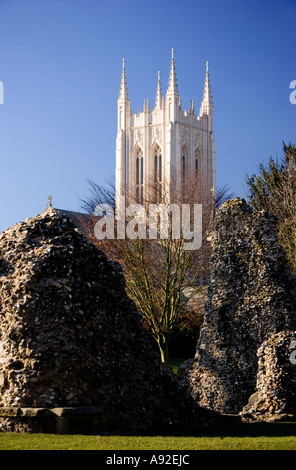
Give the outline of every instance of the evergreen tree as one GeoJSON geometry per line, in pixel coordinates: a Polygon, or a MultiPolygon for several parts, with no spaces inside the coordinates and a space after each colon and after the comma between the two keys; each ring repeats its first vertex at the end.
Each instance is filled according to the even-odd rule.
{"type": "Polygon", "coordinates": [[[277,218],[277,229],[279,241],[285,250],[288,261],[293,272],[296,274],[296,147],[292,144],[286,145],[283,141],[283,157],[278,161],[271,157],[270,158],[267,165],[259,164],[259,173],[251,176],[246,175],[246,181],[248,188],[248,202],[257,210],[263,210],[276,216],[277,218]]]}

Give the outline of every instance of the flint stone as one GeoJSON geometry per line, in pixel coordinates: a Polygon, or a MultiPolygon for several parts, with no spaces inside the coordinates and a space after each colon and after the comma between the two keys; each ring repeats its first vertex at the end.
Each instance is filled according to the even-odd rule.
{"type": "Polygon", "coordinates": [[[247,403],[250,396],[255,393],[258,364],[257,350],[271,335],[284,331],[294,330],[296,322],[295,293],[295,277],[291,274],[282,249],[278,242],[275,225],[276,219],[267,213],[253,211],[244,199],[239,198],[225,202],[217,212],[212,240],[211,271],[211,281],[200,334],[194,359],[182,365],[179,370],[178,378],[183,387],[188,390],[199,405],[225,414],[238,414],[247,403]]]}
{"type": "Polygon", "coordinates": [[[42,426],[36,427],[36,417],[22,416],[3,416],[4,410],[74,408],[99,408],[104,419],[95,421],[97,433],[106,428],[113,432],[135,433],[156,431],[194,424],[209,420],[209,415],[198,408],[189,395],[182,391],[170,368],[163,364],[158,353],[154,351],[149,337],[142,324],[142,318],[125,292],[125,281],[120,265],[112,261],[80,233],[70,219],[50,206],[42,214],[15,225],[0,235],[0,406],[2,410],[0,421],[0,431],[18,431],[43,430],[42,426]]]}
{"type": "Polygon", "coordinates": [[[256,384],[256,390],[254,394],[250,396],[247,404],[240,413],[243,421],[248,422],[258,422],[263,421],[267,422],[286,421],[295,420],[296,416],[296,365],[292,354],[295,349],[296,331],[284,331],[271,336],[268,340],[264,341],[258,350],[257,354],[258,360],[258,370],[256,384]]]}

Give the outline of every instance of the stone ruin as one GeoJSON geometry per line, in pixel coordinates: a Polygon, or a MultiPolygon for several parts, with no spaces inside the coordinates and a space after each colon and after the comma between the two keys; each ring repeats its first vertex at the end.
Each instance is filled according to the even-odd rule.
{"type": "Polygon", "coordinates": [[[80,233],[69,218],[49,206],[42,214],[15,225],[0,235],[0,431],[53,432],[118,432],[130,434],[156,432],[205,423],[211,421],[213,415],[200,409],[188,394],[184,394],[170,368],[161,363],[159,354],[155,352],[134,305],[125,292],[125,281],[120,266],[109,259],[80,233]]]}
{"type": "Polygon", "coordinates": [[[176,379],[170,368],[161,363],[159,355],[152,346],[150,338],[142,326],[141,317],[125,292],[125,281],[120,266],[109,259],[79,232],[69,218],[51,207],[36,217],[25,221],[5,231],[0,238],[0,431],[79,433],[97,433],[106,432],[132,434],[190,429],[219,422],[216,415],[239,414],[243,421],[271,421],[279,419],[295,419],[296,365],[291,359],[291,342],[296,340],[295,315],[295,280],[288,267],[282,250],[277,241],[274,218],[266,213],[254,213],[242,198],[224,203],[217,213],[212,240],[211,283],[195,357],[182,365],[176,379]]]}
{"type": "Polygon", "coordinates": [[[261,345],[257,352],[258,360],[258,369],[255,393],[250,396],[247,404],[240,413],[243,421],[248,422],[260,421],[271,422],[282,420],[288,421],[291,420],[295,421],[296,413],[296,362],[295,358],[296,342],[296,332],[284,331],[273,335],[261,345]]]}
{"type": "Polygon", "coordinates": [[[223,414],[239,414],[247,420],[261,420],[268,415],[270,420],[295,412],[290,399],[295,393],[295,373],[289,359],[287,343],[282,347],[283,336],[288,338],[296,336],[295,280],[288,267],[283,251],[278,243],[275,227],[275,218],[263,212],[254,212],[244,200],[238,198],[227,202],[217,211],[214,230],[212,236],[211,281],[202,325],[194,359],[186,362],[179,369],[178,378],[183,387],[188,390],[199,405],[223,414]],[[283,391],[288,383],[292,383],[293,393],[283,391]],[[280,403],[274,405],[278,398],[280,403]],[[251,403],[247,403],[251,396],[251,403]]]}

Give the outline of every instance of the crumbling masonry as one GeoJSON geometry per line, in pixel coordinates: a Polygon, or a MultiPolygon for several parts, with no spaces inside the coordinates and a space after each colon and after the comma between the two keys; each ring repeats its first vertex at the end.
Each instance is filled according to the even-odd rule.
{"type": "Polygon", "coordinates": [[[149,338],[141,323],[141,318],[134,305],[125,293],[125,281],[119,265],[111,261],[76,229],[69,218],[49,206],[42,214],[7,229],[0,238],[0,431],[99,432],[103,431],[133,433],[158,431],[202,422],[205,412],[198,410],[191,397],[181,394],[178,383],[170,369],[161,363],[159,355],[154,352],[149,338]]]}
{"type": "Polygon", "coordinates": [[[264,213],[255,213],[242,198],[224,203],[217,213],[212,238],[211,283],[202,326],[194,359],[182,365],[177,380],[168,367],[162,364],[158,353],[154,351],[139,314],[125,292],[125,281],[120,266],[109,259],[80,233],[68,217],[49,206],[42,214],[7,229],[0,238],[0,430],[35,432],[117,432],[130,434],[169,431],[214,423],[218,414],[239,414],[244,421],[271,421],[277,419],[295,419],[296,365],[291,359],[291,343],[296,340],[295,313],[295,279],[291,274],[277,239],[274,217],[264,213]]]}
{"type": "MultiPolygon", "coordinates": [[[[238,414],[246,406],[251,395],[255,393],[257,380],[262,399],[264,386],[269,387],[266,397],[270,394],[272,381],[269,376],[269,384],[262,379],[262,373],[268,374],[260,362],[259,372],[257,351],[260,347],[259,358],[266,352],[265,343],[270,349],[273,338],[278,338],[277,334],[296,330],[295,281],[287,265],[283,251],[278,243],[274,218],[267,213],[255,213],[244,200],[239,198],[227,202],[217,211],[212,239],[211,280],[203,323],[197,345],[196,354],[193,360],[183,364],[180,369],[179,380],[201,406],[227,414],[238,414]]],[[[256,405],[254,397],[253,406],[248,407],[248,417],[255,411],[256,405]]],[[[261,408],[274,406],[274,402],[259,403],[261,408]]],[[[265,363],[272,363],[274,356],[268,360],[265,356],[265,363]]],[[[273,373],[274,367],[269,367],[269,374],[273,373]]],[[[280,388],[274,384],[274,393],[280,388]]],[[[290,360],[287,353],[286,362],[290,360]]],[[[277,413],[282,414],[277,407],[277,413]]],[[[277,371],[278,377],[282,373],[277,371]]],[[[274,376],[274,383],[278,380],[274,376]]]]}

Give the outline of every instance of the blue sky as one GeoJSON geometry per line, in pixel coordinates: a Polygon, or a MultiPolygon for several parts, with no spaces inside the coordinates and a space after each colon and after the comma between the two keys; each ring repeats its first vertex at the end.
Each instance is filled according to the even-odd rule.
{"type": "Polygon", "coordinates": [[[0,231],[22,220],[42,212],[50,194],[55,207],[80,211],[80,199],[89,195],[88,178],[101,184],[114,175],[117,104],[122,64],[121,59],[125,56],[128,89],[133,111],[143,107],[144,98],[154,104],[158,70],[161,71],[162,92],[167,90],[171,53],[174,47],[177,78],[183,108],[188,109],[192,98],[198,111],[202,97],[205,73],[205,63],[208,59],[214,108],[214,133],[216,149],[216,182],[219,187],[226,183],[239,196],[245,196],[245,175],[257,172],[259,163],[282,154],[282,141],[295,143],[296,106],[289,102],[289,83],[296,79],[295,36],[296,0],[204,0],[149,0],[0,0],[0,80],[4,86],[4,104],[0,104],[0,160],[1,164],[0,207],[0,231]]]}

